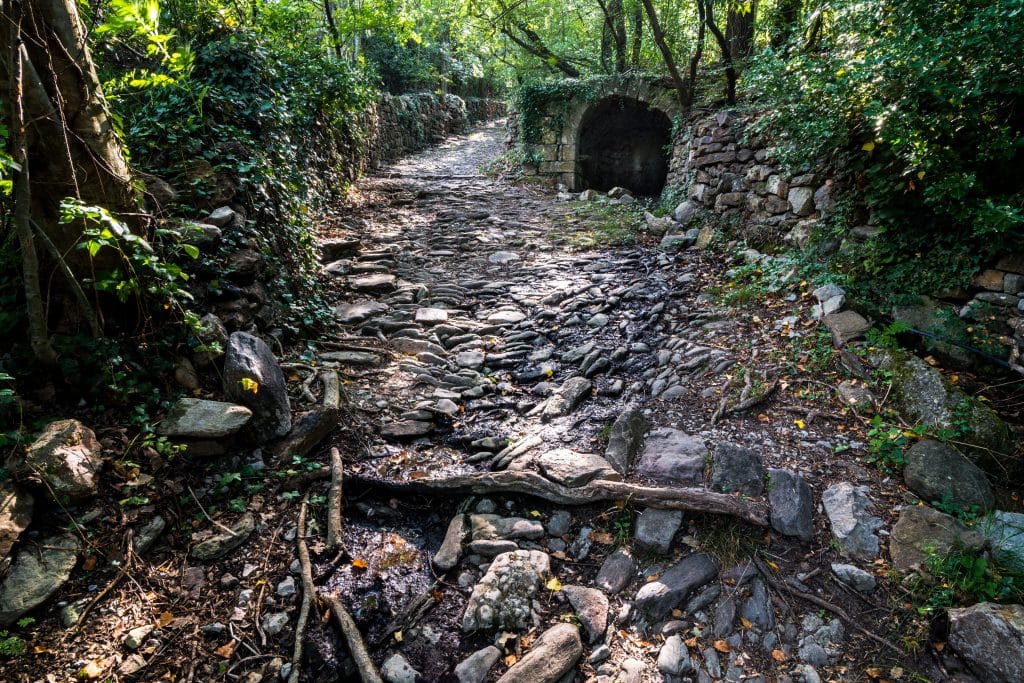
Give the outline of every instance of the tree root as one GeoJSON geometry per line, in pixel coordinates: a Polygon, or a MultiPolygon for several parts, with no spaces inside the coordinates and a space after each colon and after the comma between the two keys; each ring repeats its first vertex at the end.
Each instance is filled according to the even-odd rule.
{"type": "Polygon", "coordinates": [[[600,479],[576,488],[565,487],[530,471],[503,471],[460,475],[439,479],[423,479],[405,482],[398,482],[351,474],[349,478],[365,485],[428,494],[506,494],[511,493],[529,495],[560,505],[585,505],[599,501],[627,500],[650,507],[729,515],[762,527],[770,525],[767,504],[732,495],[713,492],[702,488],[660,487],[600,479]]]}
{"type": "Polygon", "coordinates": [[[305,538],[308,507],[308,495],[303,498],[300,508],[297,529],[297,543],[298,557],[300,562],[303,591],[303,595],[298,617],[294,641],[291,670],[289,674],[288,683],[299,683],[305,635],[307,629],[309,615],[316,593],[313,582],[310,557],[307,543],[305,538]]]}
{"type": "Polygon", "coordinates": [[[787,593],[811,603],[836,615],[849,627],[853,628],[869,638],[904,658],[907,656],[906,652],[891,642],[869,631],[858,622],[853,619],[847,612],[840,607],[815,595],[806,592],[787,582],[780,581],[774,577],[760,558],[755,556],[754,561],[757,568],[768,584],[779,593],[787,593]]]}
{"type": "Polygon", "coordinates": [[[343,461],[338,448],[332,447],[330,452],[331,462],[331,486],[328,496],[328,513],[327,524],[328,530],[326,544],[327,550],[332,551],[338,549],[341,544],[342,532],[342,515],[341,510],[343,494],[343,461]]]}
{"type": "Polygon", "coordinates": [[[355,663],[363,683],[384,683],[371,659],[359,630],[345,607],[336,597],[329,595],[322,595],[321,598],[327,602],[348,646],[349,651],[355,663]]]}

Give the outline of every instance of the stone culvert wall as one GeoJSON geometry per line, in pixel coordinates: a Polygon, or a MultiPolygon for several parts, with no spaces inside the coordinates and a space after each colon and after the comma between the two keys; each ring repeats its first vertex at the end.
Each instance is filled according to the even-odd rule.
{"type": "MultiPolygon", "coordinates": [[[[732,221],[738,233],[751,247],[762,248],[784,241],[802,248],[819,224],[835,209],[834,178],[819,173],[787,174],[772,157],[771,149],[755,136],[743,136],[743,130],[753,117],[724,112],[694,116],[677,132],[665,191],[686,197],[673,214],[675,219],[686,224],[701,212],[712,212],[732,221]]],[[[947,337],[1017,364],[1024,346],[1024,254],[1005,254],[975,275],[969,287],[922,296],[918,304],[895,306],[890,313],[893,318],[921,331],[947,337]]],[[[979,362],[979,356],[954,345],[939,342],[934,351],[961,366],[973,366],[979,362]]],[[[860,242],[873,239],[878,229],[870,225],[853,226],[844,237],[844,241],[860,242]]]]}
{"type": "Polygon", "coordinates": [[[504,103],[498,100],[474,99],[465,100],[455,95],[438,95],[431,93],[416,93],[396,96],[386,94],[362,113],[355,127],[359,138],[350,157],[354,177],[365,171],[376,169],[407,154],[440,142],[451,135],[462,133],[473,123],[498,117],[504,114],[504,103]]]}

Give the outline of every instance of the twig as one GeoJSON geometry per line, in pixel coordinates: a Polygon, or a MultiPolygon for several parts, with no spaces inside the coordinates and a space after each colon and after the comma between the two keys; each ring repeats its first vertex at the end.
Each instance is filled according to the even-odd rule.
{"type": "Polygon", "coordinates": [[[779,384],[778,379],[775,379],[763,393],[757,396],[744,399],[741,394],[741,401],[734,406],[726,410],[724,414],[730,414],[742,412],[756,406],[765,401],[773,395],[778,388],[779,384]]]}
{"type": "Polygon", "coordinates": [[[890,649],[902,657],[906,657],[906,653],[902,649],[885,639],[869,631],[852,618],[845,610],[822,598],[804,591],[786,582],[781,582],[774,577],[759,557],[755,556],[754,561],[759,571],[767,582],[778,592],[784,591],[790,594],[831,612],[837,616],[849,626],[857,630],[876,642],[890,649]]]}
{"type": "Polygon", "coordinates": [[[342,533],[342,517],[341,508],[343,496],[343,480],[344,474],[342,457],[338,448],[332,447],[330,452],[331,462],[331,485],[328,497],[328,512],[327,525],[328,529],[326,543],[327,550],[336,550],[341,545],[342,533]]]}
{"type": "Polygon", "coordinates": [[[306,529],[306,520],[308,509],[308,493],[301,502],[297,530],[297,539],[298,557],[300,562],[303,591],[303,596],[298,618],[294,642],[291,671],[287,683],[298,683],[300,674],[304,640],[308,622],[308,618],[315,593],[311,569],[310,555],[305,537],[306,529]]]}
{"type": "Polygon", "coordinates": [[[349,650],[359,672],[360,677],[363,683],[384,683],[371,659],[359,630],[344,606],[336,597],[329,595],[321,596],[330,606],[334,617],[345,638],[349,650]]]}
{"type": "Polygon", "coordinates": [[[238,534],[229,528],[213,519],[207,512],[200,502],[190,485],[187,488],[203,515],[210,523],[228,533],[232,537],[237,537],[238,534]]]}
{"type": "Polygon", "coordinates": [[[710,421],[710,425],[714,426],[723,414],[729,397],[729,390],[732,384],[732,376],[727,376],[726,380],[722,387],[722,395],[719,404],[710,421]]]}
{"type": "Polygon", "coordinates": [[[128,575],[128,571],[134,554],[131,550],[132,544],[133,530],[129,529],[126,534],[125,543],[126,551],[124,555],[125,559],[124,564],[120,567],[117,575],[81,611],[77,620],[65,633],[66,636],[74,633],[79,630],[82,625],[93,608],[116,588],[128,575]]]}

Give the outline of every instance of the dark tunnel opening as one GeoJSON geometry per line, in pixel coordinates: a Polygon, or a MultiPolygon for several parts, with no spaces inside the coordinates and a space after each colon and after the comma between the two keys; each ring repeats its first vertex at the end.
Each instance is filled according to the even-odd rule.
{"type": "Polygon", "coordinates": [[[669,160],[666,149],[671,139],[671,122],[665,114],[649,107],[642,101],[616,97],[598,102],[584,117],[580,125],[578,153],[581,169],[583,186],[601,191],[607,191],[616,186],[621,186],[640,196],[658,196],[662,190],[667,177],[669,160]]]}

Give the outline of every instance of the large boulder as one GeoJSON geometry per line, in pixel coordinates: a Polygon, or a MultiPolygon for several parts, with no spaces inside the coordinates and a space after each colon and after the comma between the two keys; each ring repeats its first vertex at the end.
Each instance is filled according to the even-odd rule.
{"type": "Polygon", "coordinates": [[[231,403],[190,398],[182,398],[175,403],[166,417],[157,428],[158,433],[171,437],[194,438],[217,438],[231,435],[239,431],[252,418],[252,411],[246,407],[231,403]]]}
{"type": "Polygon", "coordinates": [[[991,544],[993,556],[1005,566],[1009,566],[1020,572],[1024,572],[1024,513],[1016,513],[1001,511],[994,511],[983,527],[983,532],[991,544]]]}
{"type": "Polygon", "coordinates": [[[20,535],[27,527],[31,521],[34,504],[32,495],[15,487],[11,481],[2,481],[0,485],[0,567],[20,535]]]}
{"type": "Polygon", "coordinates": [[[713,458],[713,468],[710,487],[714,492],[739,493],[750,496],[759,496],[763,494],[766,470],[759,455],[750,449],[731,443],[722,443],[716,448],[713,458]]]}
{"type": "Polygon", "coordinates": [[[1011,456],[1014,451],[1009,427],[993,410],[948,384],[939,372],[915,356],[887,351],[879,351],[873,359],[880,369],[891,372],[893,393],[905,417],[934,428],[959,432],[957,440],[970,445],[963,450],[966,456],[983,464],[989,460],[997,460],[1005,468],[1011,456]]]}
{"type": "Polygon", "coordinates": [[[1024,680],[1024,605],[1000,605],[989,603],[979,603],[966,608],[949,610],[950,631],[949,644],[981,679],[987,683],[1018,683],[1024,680]]]}
{"type": "Polygon", "coordinates": [[[925,501],[934,503],[939,502],[953,505],[965,511],[986,511],[994,505],[994,498],[991,486],[981,470],[951,445],[929,439],[925,439],[913,445],[907,452],[903,475],[907,486],[925,501]]]}
{"type": "Polygon", "coordinates": [[[283,373],[277,360],[270,348],[259,338],[244,332],[235,332],[229,337],[223,374],[225,393],[231,401],[243,405],[252,411],[253,418],[245,429],[256,442],[262,442],[286,435],[291,429],[291,410],[283,373]]]}
{"type": "Polygon", "coordinates": [[[78,545],[74,536],[64,535],[42,539],[38,546],[23,549],[18,553],[10,570],[0,587],[0,626],[6,626],[52,597],[68,579],[77,560],[78,545]]]}
{"type": "Polygon", "coordinates": [[[986,539],[979,533],[969,528],[953,517],[927,506],[920,505],[907,507],[903,509],[897,522],[892,528],[890,540],[890,552],[893,568],[902,571],[910,570],[926,561],[931,556],[943,557],[952,550],[959,549],[965,552],[979,552],[986,544],[986,539]]]}
{"type": "Polygon", "coordinates": [[[101,446],[92,430],[73,418],[49,423],[40,436],[27,449],[24,464],[33,477],[42,480],[56,499],[77,502],[95,495],[98,485],[99,473],[102,467],[101,446]]]}

